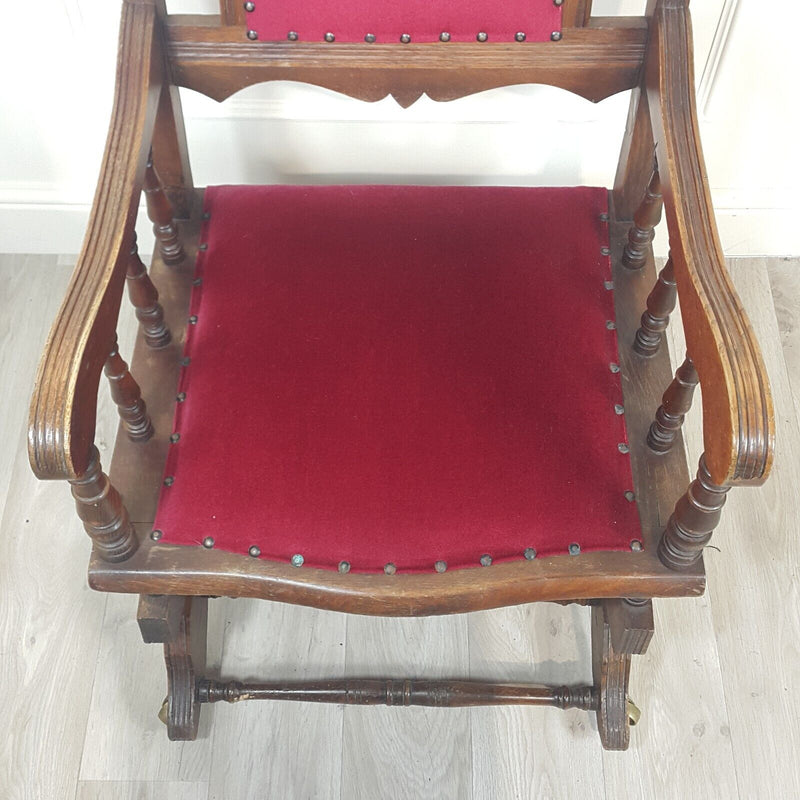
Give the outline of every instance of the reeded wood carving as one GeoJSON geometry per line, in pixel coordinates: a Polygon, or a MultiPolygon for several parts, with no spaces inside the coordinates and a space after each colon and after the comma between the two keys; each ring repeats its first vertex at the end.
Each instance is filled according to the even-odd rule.
{"type": "Polygon", "coordinates": [[[183,597],[178,599],[183,601],[183,609],[180,619],[180,626],[176,636],[164,642],[164,653],[168,682],[168,693],[165,718],[169,740],[196,740],[202,706],[198,698],[198,684],[202,677],[206,664],[207,610],[208,597],[183,597]]]}
{"type": "Polygon", "coordinates": [[[634,339],[633,349],[642,356],[649,357],[655,354],[660,347],[664,332],[668,327],[671,313],[675,310],[677,299],[677,289],[674,277],[673,259],[669,258],[666,264],[659,274],[656,284],[647,299],[647,307],[641,318],[641,322],[634,339]]]}
{"type": "Polygon", "coordinates": [[[661,560],[667,567],[677,571],[685,570],[696,562],[700,557],[703,549],[709,542],[713,531],[719,522],[728,491],[730,487],[717,485],[712,481],[704,455],[701,456],[696,480],[691,483],[686,494],[679,500],[663,534],[659,544],[658,553],[661,560]]]}
{"type": "Polygon", "coordinates": [[[172,206],[163,189],[151,157],[147,162],[144,179],[144,190],[149,218],[153,223],[153,229],[162,258],[166,264],[173,265],[180,263],[184,260],[185,254],[179,236],[178,229],[174,221],[172,206]]]}
{"type": "Polygon", "coordinates": [[[683,424],[686,414],[690,410],[695,389],[699,381],[697,373],[691,358],[687,355],[686,359],[676,372],[675,377],[663,396],[662,404],[657,410],[655,420],[650,427],[647,438],[647,444],[654,452],[665,453],[671,449],[683,424]]]}
{"type": "Polygon", "coordinates": [[[655,165],[644,197],[634,216],[634,222],[629,231],[628,242],[624,250],[622,260],[623,265],[630,269],[639,269],[644,266],[650,245],[655,237],[654,229],[660,221],[663,207],[658,166],[655,165]]]}
{"type": "Polygon", "coordinates": [[[101,469],[99,453],[96,447],[92,445],[88,469],[83,476],[70,480],[72,494],[75,500],[78,515],[83,522],[86,531],[92,539],[96,551],[103,560],[112,563],[124,561],[134,554],[138,547],[138,541],[126,509],[118,493],[101,469]]]}
{"type": "Polygon", "coordinates": [[[114,343],[105,365],[104,372],[109,381],[112,397],[117,407],[124,428],[129,438],[135,441],[146,441],[152,437],[154,430],[141,395],[141,389],[130,373],[127,364],[119,354],[116,337],[114,343]]]}
{"type": "Polygon", "coordinates": [[[625,750],[629,747],[630,723],[627,704],[628,700],[627,694],[631,662],[631,654],[615,652],[612,644],[611,627],[604,602],[592,607],[592,650],[595,690],[599,695],[599,703],[596,711],[599,732],[604,749],[613,750],[625,750]]]}
{"type": "Polygon", "coordinates": [[[126,278],[129,297],[135,309],[135,314],[141,325],[148,347],[159,348],[166,346],[171,340],[171,334],[165,322],[163,309],[158,300],[159,295],[148,274],[144,264],[139,257],[135,233],[127,269],[126,278]]]}
{"type": "Polygon", "coordinates": [[[715,485],[758,484],[766,479],[773,461],[775,420],[769,384],[760,349],[727,270],[715,223],[700,141],[695,99],[690,20],[686,1],[672,0],[658,4],[651,27],[645,76],[675,270],[687,343],[703,385],[703,419],[705,460],[715,485]]]}
{"type": "Polygon", "coordinates": [[[42,479],[73,479],[85,474],[95,433],[95,415],[99,383],[114,333],[123,291],[133,229],[147,156],[147,146],[155,119],[163,58],[158,51],[159,37],[154,36],[155,6],[142,3],[123,3],[120,42],[113,112],[95,200],[89,219],[83,247],[64,300],[52,329],[40,364],[30,410],[28,436],[29,459],[34,473],[42,479]]]}

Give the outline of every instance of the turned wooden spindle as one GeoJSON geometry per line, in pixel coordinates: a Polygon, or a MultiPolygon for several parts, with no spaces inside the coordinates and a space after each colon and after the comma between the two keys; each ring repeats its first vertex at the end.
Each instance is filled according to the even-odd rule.
{"type": "Polygon", "coordinates": [[[145,338],[146,343],[152,348],[160,348],[166,346],[171,340],[171,334],[165,323],[163,308],[158,301],[159,295],[147,272],[146,268],[139,256],[135,232],[127,268],[126,279],[129,297],[135,309],[135,314],[141,325],[145,338]]]}
{"type": "Polygon", "coordinates": [[[629,231],[628,242],[624,250],[622,261],[623,265],[630,269],[638,269],[644,266],[649,246],[654,238],[654,230],[660,221],[663,204],[662,196],[660,192],[660,179],[657,165],[655,165],[644,197],[634,216],[634,223],[629,231]]]}
{"type": "Polygon", "coordinates": [[[116,337],[112,349],[105,364],[104,371],[109,381],[113,400],[116,404],[124,428],[129,438],[134,441],[146,441],[152,437],[154,430],[138,385],[129,371],[127,364],[119,354],[116,337]]]}
{"type": "Polygon", "coordinates": [[[654,451],[660,453],[666,453],[670,451],[684,422],[685,414],[690,410],[695,389],[700,381],[692,359],[687,355],[686,359],[676,372],[675,377],[663,395],[662,404],[658,409],[647,436],[647,444],[654,451]]]}
{"type": "Polygon", "coordinates": [[[78,478],[69,481],[75,502],[78,515],[83,522],[85,530],[92,539],[97,553],[106,562],[120,562],[129,558],[138,549],[138,541],[127,511],[118,493],[102,470],[97,448],[92,446],[89,465],[85,474],[78,478]]]}
{"type": "Polygon", "coordinates": [[[713,482],[705,461],[705,456],[701,456],[696,480],[691,483],[686,493],[677,503],[674,511],[661,538],[658,549],[659,559],[669,568],[678,571],[686,570],[700,558],[703,549],[710,540],[713,531],[719,522],[729,487],[717,485],[713,482]]]}
{"type": "Polygon", "coordinates": [[[153,224],[153,229],[158,243],[159,251],[165,264],[174,265],[183,261],[185,254],[179,238],[178,230],[173,218],[173,211],[172,206],[164,191],[157,173],[153,165],[152,159],[148,159],[146,168],[143,187],[146,200],[148,215],[153,224]]]}
{"type": "Polygon", "coordinates": [[[634,339],[633,348],[638,354],[648,357],[655,355],[661,344],[663,333],[668,327],[671,313],[675,310],[677,299],[677,290],[671,256],[659,274],[656,284],[647,299],[646,309],[641,318],[640,327],[637,331],[634,339]]]}

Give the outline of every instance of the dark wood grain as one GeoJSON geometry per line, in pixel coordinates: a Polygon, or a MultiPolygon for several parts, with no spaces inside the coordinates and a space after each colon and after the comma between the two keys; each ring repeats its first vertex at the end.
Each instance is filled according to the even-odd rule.
{"type": "Polygon", "coordinates": [[[75,501],[77,513],[93,542],[93,552],[98,559],[107,563],[121,562],[129,558],[136,552],[139,543],[127,510],[119,494],[102,470],[98,450],[93,445],[89,454],[90,460],[87,468],[81,477],[70,480],[72,494],[75,501]]]}
{"type": "Polygon", "coordinates": [[[568,600],[584,597],[642,597],[696,595],[703,592],[705,579],[701,563],[682,576],[663,566],[656,555],[657,544],[675,505],[689,484],[689,473],[680,449],[660,457],[644,446],[652,415],[673,375],[666,351],[649,359],[641,358],[630,348],[647,296],[656,276],[651,254],[643,270],[627,271],[620,263],[627,232],[627,225],[610,222],[610,240],[614,272],[616,317],[621,350],[622,382],[636,498],[642,525],[643,552],[586,553],[577,558],[558,557],[429,575],[365,575],[296,567],[213,550],[160,544],[147,538],[153,523],[169,441],[188,306],[200,222],[199,215],[183,226],[188,259],[176,268],[167,267],[156,256],[150,270],[159,287],[167,318],[181,323],[173,326],[174,341],[162,351],[151,350],[140,333],[131,363],[140,380],[156,430],[153,440],[133,448],[123,435],[118,437],[110,474],[121,491],[142,536],[141,552],[123,566],[109,567],[93,556],[90,567],[90,585],[101,590],[159,594],[205,594],[261,597],[357,613],[399,616],[452,613],[540,600],[568,600]]]}
{"type": "Polygon", "coordinates": [[[661,345],[664,333],[668,327],[670,316],[674,310],[677,302],[677,288],[674,277],[673,261],[669,257],[664,267],[660,272],[655,286],[647,298],[646,309],[641,317],[640,326],[636,333],[633,344],[634,350],[640,355],[648,357],[654,355],[661,345]]]}
{"type": "Polygon", "coordinates": [[[683,570],[691,567],[701,558],[704,547],[709,543],[713,530],[717,527],[730,487],[715,485],[703,454],[700,459],[697,476],[687,491],[677,504],[659,544],[659,556],[663,563],[674,570],[683,570]]]}
{"type": "Polygon", "coordinates": [[[656,412],[655,419],[648,432],[647,441],[648,447],[658,453],[666,453],[674,446],[677,434],[681,429],[686,414],[690,410],[695,389],[699,381],[699,377],[691,359],[688,355],[682,365],[678,368],[674,379],[665,392],[661,404],[656,412]]]}
{"type": "Polygon", "coordinates": [[[220,101],[251,84],[274,80],[294,80],[317,85],[372,102],[392,94],[402,106],[409,106],[424,93],[438,101],[452,100],[468,94],[510,84],[543,83],[560,87],[596,101],[637,85],[644,58],[647,33],[646,23],[640,18],[592,18],[592,26],[566,29],[560,42],[491,43],[407,44],[338,44],[291,42],[248,42],[241,27],[226,26],[207,18],[172,16],[166,28],[168,53],[174,82],[220,101]]]}
{"type": "Polygon", "coordinates": [[[89,467],[95,431],[97,397],[100,375],[113,342],[131,246],[134,224],[147,156],[146,147],[154,124],[161,79],[161,58],[152,56],[157,44],[154,37],[155,9],[151,4],[125,4],[122,9],[116,89],[108,138],[95,197],[83,245],[67,293],[51,331],[45,351],[40,362],[29,415],[28,444],[29,458],[34,473],[41,479],[70,479],[84,475],[89,467]]]}
{"type": "Polygon", "coordinates": [[[137,613],[137,619],[144,643],[163,643],[176,638],[180,634],[181,619],[184,612],[185,598],[178,596],[140,595],[137,613]]]}
{"type": "Polygon", "coordinates": [[[126,273],[126,283],[130,300],[135,309],[135,313],[145,337],[148,346],[155,348],[165,347],[171,341],[171,334],[165,322],[163,308],[159,302],[159,295],[147,272],[146,268],[139,256],[135,233],[126,273]]]}
{"type": "Polygon", "coordinates": [[[653,170],[643,198],[634,215],[633,223],[629,229],[628,240],[623,253],[623,264],[630,269],[638,269],[644,266],[649,248],[654,238],[654,230],[661,219],[663,204],[660,188],[660,180],[657,165],[653,170]]]}
{"type": "Polygon", "coordinates": [[[137,442],[144,442],[151,438],[154,432],[140,388],[131,374],[126,363],[119,354],[118,345],[115,336],[115,341],[104,368],[104,372],[109,382],[112,399],[117,407],[123,429],[130,440],[137,442]]]}
{"type": "Polygon", "coordinates": [[[702,387],[705,460],[715,485],[760,484],[767,478],[774,456],[775,417],[769,384],[760,349],[725,264],[714,217],[700,141],[694,89],[691,27],[686,0],[662,0],[655,12],[646,68],[646,83],[669,230],[671,248],[688,347],[697,368],[702,387]]]}
{"type": "Polygon", "coordinates": [[[185,257],[177,226],[174,220],[173,207],[165,192],[158,172],[151,157],[147,162],[144,177],[143,188],[147,206],[148,215],[153,224],[153,230],[156,238],[158,249],[165,263],[172,265],[180,264],[185,257]]]}

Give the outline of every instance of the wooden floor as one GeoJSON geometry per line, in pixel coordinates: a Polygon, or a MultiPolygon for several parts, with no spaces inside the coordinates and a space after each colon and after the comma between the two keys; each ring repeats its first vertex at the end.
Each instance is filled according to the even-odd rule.
{"type": "MultiPolygon", "coordinates": [[[[800,260],[734,260],[731,269],[765,352],[776,400],[778,444],[774,476],[764,489],[732,491],[720,528],[705,555],[710,589],[704,598],[656,601],[656,636],[646,656],[634,659],[632,695],[644,711],[627,754],[602,752],[593,718],[583,712],[517,708],[460,710],[354,708],[256,703],[206,708],[197,743],[170,743],[156,715],[166,690],[160,647],[142,644],[135,621],[136,598],[91,593],[84,578],[90,545],[73,511],[67,485],[38,483],[29,471],[25,449],[25,418],[36,362],[72,267],[71,258],[0,256],[0,710],[0,798],[190,800],[201,798],[493,798],[800,798],[800,545],[800,260]]],[[[566,683],[590,680],[588,609],[544,605],[425,620],[367,619],[255,601],[221,599],[211,602],[210,660],[230,676],[311,678],[336,675],[463,676],[566,683]]],[[[97,444],[107,463],[116,425],[115,413],[102,389],[97,444]]],[[[699,412],[689,420],[687,441],[693,463],[699,454],[699,412]]],[[[134,321],[126,309],[120,337],[124,354],[130,352],[134,321]]],[[[678,324],[670,332],[672,351],[681,353],[678,324]]]]}

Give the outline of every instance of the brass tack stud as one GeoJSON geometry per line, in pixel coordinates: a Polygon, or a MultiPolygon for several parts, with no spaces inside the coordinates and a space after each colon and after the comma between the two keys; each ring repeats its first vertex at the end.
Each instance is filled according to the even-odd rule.
{"type": "Polygon", "coordinates": [[[643,545],[641,541],[637,539],[633,539],[630,544],[631,550],[634,552],[639,552],[643,550],[643,545]]]}
{"type": "Polygon", "coordinates": [[[447,568],[447,564],[444,560],[440,560],[435,562],[434,568],[437,573],[442,573],[446,572],[447,568]]]}
{"type": "Polygon", "coordinates": [[[620,404],[615,404],[614,408],[615,414],[619,415],[623,415],[625,412],[624,406],[620,404]]]}
{"type": "Polygon", "coordinates": [[[440,41],[445,42],[449,42],[451,38],[451,37],[450,33],[446,32],[442,32],[439,37],[440,41]]]}
{"type": "Polygon", "coordinates": [[[180,403],[184,402],[186,399],[186,394],[185,392],[181,392],[176,395],[176,401],[180,403]]]}
{"type": "Polygon", "coordinates": [[[599,215],[600,222],[608,222],[609,220],[609,214],[605,212],[604,212],[599,215]]]}
{"type": "Polygon", "coordinates": [[[249,555],[254,558],[260,557],[261,551],[259,547],[254,545],[249,548],[249,555]]]}
{"type": "Polygon", "coordinates": [[[249,1],[244,3],[244,8],[247,12],[251,12],[255,10],[255,3],[248,0],[249,1]]]}
{"type": "Polygon", "coordinates": [[[180,362],[181,366],[186,367],[190,365],[191,361],[190,357],[183,357],[180,362]]]}
{"type": "Polygon", "coordinates": [[[384,568],[384,573],[388,575],[394,575],[397,570],[396,565],[392,563],[387,563],[384,568]]]}
{"type": "Polygon", "coordinates": [[[299,37],[299,34],[295,31],[291,31],[287,33],[287,39],[290,41],[298,41],[299,37]]]}
{"type": "Polygon", "coordinates": [[[195,278],[192,282],[193,287],[194,286],[200,286],[202,283],[202,278],[195,278]]]}
{"type": "Polygon", "coordinates": [[[524,556],[526,560],[534,560],[537,555],[536,549],[530,547],[525,549],[524,556]]]}
{"type": "Polygon", "coordinates": [[[170,435],[170,442],[174,444],[175,443],[177,443],[180,439],[180,434],[176,432],[170,435]]]}
{"type": "Polygon", "coordinates": [[[624,454],[628,454],[630,450],[628,444],[624,443],[619,443],[618,445],[618,449],[620,453],[624,454]]]}
{"type": "Polygon", "coordinates": [[[620,368],[618,364],[617,364],[613,362],[609,364],[609,368],[612,373],[616,374],[620,372],[620,368]]]}
{"type": "Polygon", "coordinates": [[[601,255],[605,256],[609,256],[610,254],[610,248],[605,246],[600,249],[601,255]]]}
{"type": "Polygon", "coordinates": [[[480,564],[485,567],[491,566],[492,562],[492,557],[488,554],[483,554],[480,559],[480,564]]]}
{"type": "Polygon", "coordinates": [[[488,39],[488,34],[485,32],[479,32],[476,37],[478,42],[486,42],[488,39]]]}
{"type": "Polygon", "coordinates": [[[188,320],[190,325],[196,325],[198,321],[198,316],[196,315],[191,315],[188,320]]]}
{"type": "Polygon", "coordinates": [[[580,554],[581,550],[579,543],[571,543],[568,548],[569,554],[574,556],[580,554]]]}
{"type": "Polygon", "coordinates": [[[560,41],[562,38],[562,33],[559,31],[556,31],[552,32],[550,37],[552,41],[560,41]]]}
{"type": "Polygon", "coordinates": [[[612,281],[608,280],[604,281],[604,286],[606,290],[613,290],[614,288],[614,282],[612,281]]]}
{"type": "Polygon", "coordinates": [[[515,34],[515,40],[518,42],[524,42],[526,39],[526,35],[525,33],[520,31],[515,34]]]}
{"type": "Polygon", "coordinates": [[[607,320],[609,321],[606,321],[606,328],[611,331],[616,330],[617,327],[615,322],[611,320],[607,320]]]}
{"type": "Polygon", "coordinates": [[[338,566],[338,571],[342,574],[346,574],[350,572],[351,568],[351,564],[347,561],[342,560],[338,566]]]}
{"type": "Polygon", "coordinates": [[[208,549],[212,549],[214,547],[215,541],[213,537],[209,536],[204,538],[202,543],[204,548],[208,549]]]}
{"type": "Polygon", "coordinates": [[[173,476],[168,476],[164,478],[163,482],[164,486],[169,487],[170,487],[174,484],[174,480],[175,480],[173,476]]]}
{"type": "Polygon", "coordinates": [[[335,35],[331,32],[327,32],[324,37],[325,41],[330,43],[335,41],[335,35]]]}
{"type": "Polygon", "coordinates": [[[304,563],[304,559],[303,555],[299,554],[294,554],[291,558],[291,562],[292,566],[297,567],[301,567],[304,563]]]}
{"type": "Polygon", "coordinates": [[[411,42],[411,37],[409,34],[405,33],[401,35],[400,39],[401,43],[407,44],[411,42]]]}
{"type": "Polygon", "coordinates": [[[202,219],[206,221],[210,219],[212,217],[211,216],[210,212],[204,212],[202,216],[202,219]]]}
{"type": "Polygon", "coordinates": [[[625,499],[629,502],[634,502],[635,498],[635,495],[633,491],[628,490],[624,494],[625,499]]]}
{"type": "Polygon", "coordinates": [[[153,541],[159,541],[163,536],[163,531],[158,529],[151,530],[150,537],[153,541]]]}
{"type": "Polygon", "coordinates": [[[563,0],[553,0],[554,5],[558,7],[562,6],[563,4],[563,0]]]}
{"type": "Polygon", "coordinates": [[[247,34],[248,39],[253,40],[257,40],[258,38],[258,33],[254,30],[249,30],[248,29],[247,34]]]}
{"type": "Polygon", "coordinates": [[[375,34],[369,33],[365,35],[365,41],[368,43],[373,43],[377,40],[375,34]]]}
{"type": "Polygon", "coordinates": [[[201,251],[207,251],[208,249],[208,244],[206,243],[201,243],[198,248],[201,251]]]}

